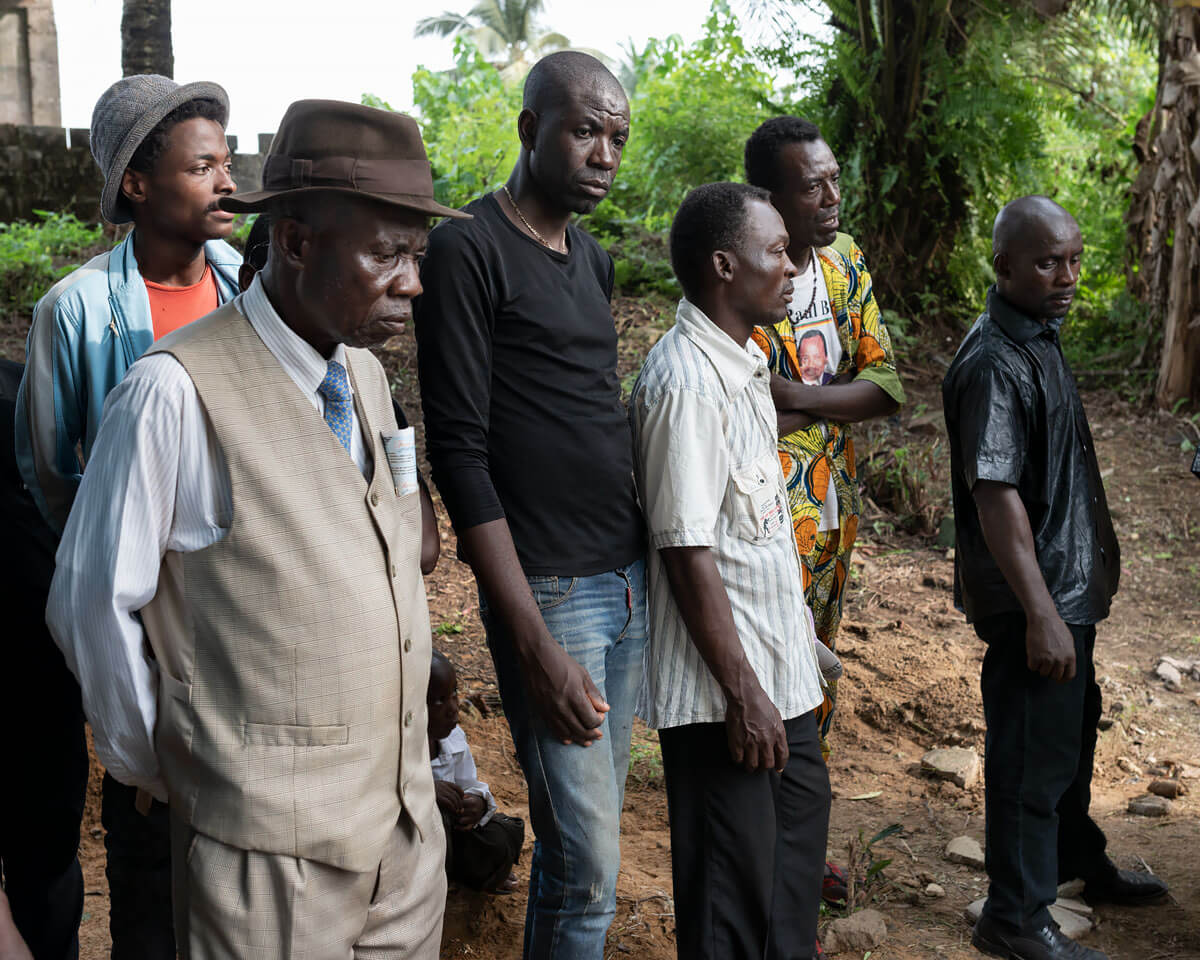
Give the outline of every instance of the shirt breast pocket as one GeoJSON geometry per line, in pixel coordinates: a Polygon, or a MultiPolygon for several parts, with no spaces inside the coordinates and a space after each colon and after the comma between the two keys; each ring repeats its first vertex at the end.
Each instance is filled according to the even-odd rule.
{"type": "Polygon", "coordinates": [[[773,453],[768,456],[731,470],[727,494],[727,504],[731,530],[737,536],[752,543],[762,543],[772,538],[784,527],[788,512],[787,503],[777,478],[778,464],[773,453]]]}

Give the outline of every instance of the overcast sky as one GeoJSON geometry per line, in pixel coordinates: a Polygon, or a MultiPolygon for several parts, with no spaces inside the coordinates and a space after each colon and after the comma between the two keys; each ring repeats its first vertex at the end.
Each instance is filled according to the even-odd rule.
{"type": "MultiPolygon", "coordinates": [[[[254,150],[258,132],[272,132],[289,102],[314,97],[357,101],[364,92],[376,93],[398,109],[412,108],[411,74],[418,64],[441,70],[451,66],[451,41],[441,38],[413,39],[413,28],[418,18],[444,9],[440,0],[337,0],[319,3],[303,0],[190,0],[173,4],[174,77],[179,81],[216,80],[228,90],[231,101],[229,132],[240,137],[239,150],[254,150]]],[[[63,125],[87,128],[96,99],[120,74],[120,32],[121,0],[54,0],[58,33],[63,125]]],[[[543,26],[565,34],[575,45],[593,48],[619,59],[621,44],[630,36],[639,47],[647,38],[680,33],[688,42],[699,37],[709,10],[709,0],[674,0],[670,3],[650,3],[645,0],[604,0],[587,4],[576,0],[546,0],[543,26]]],[[[473,0],[445,0],[450,10],[469,10],[473,0]]]]}

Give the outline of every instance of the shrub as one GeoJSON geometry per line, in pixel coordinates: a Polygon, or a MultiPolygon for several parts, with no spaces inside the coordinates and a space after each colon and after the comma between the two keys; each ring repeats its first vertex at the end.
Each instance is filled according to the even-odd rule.
{"type": "Polygon", "coordinates": [[[102,227],[81,222],[73,214],[34,210],[38,222],[18,221],[0,225],[0,306],[4,311],[30,312],[40,297],[57,281],[105,245],[102,227]]]}
{"type": "MultiPolygon", "coordinates": [[[[520,150],[515,123],[521,108],[521,85],[506,82],[498,69],[487,61],[468,37],[460,36],[454,40],[455,68],[439,73],[420,66],[413,74],[413,97],[430,163],[433,169],[435,196],[440,203],[459,208],[482,194],[498,188],[506,180],[520,150]]],[[[385,103],[367,95],[363,102],[390,109],[385,103]]]]}

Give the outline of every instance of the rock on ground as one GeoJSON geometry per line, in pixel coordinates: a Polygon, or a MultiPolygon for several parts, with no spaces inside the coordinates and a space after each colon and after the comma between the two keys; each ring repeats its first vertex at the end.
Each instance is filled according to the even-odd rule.
{"type": "Polygon", "coordinates": [[[1175,799],[1188,793],[1187,787],[1179,779],[1156,779],[1150,783],[1148,789],[1151,794],[1170,799],[1175,799]]]}
{"type": "Polygon", "coordinates": [[[1167,689],[1176,692],[1183,690],[1181,672],[1175,667],[1164,661],[1158,664],[1155,671],[1155,676],[1162,681],[1167,689]]]}
{"type": "Polygon", "coordinates": [[[1132,814],[1149,817],[1159,817],[1167,815],[1171,811],[1172,805],[1170,800],[1164,797],[1152,795],[1148,795],[1130,800],[1128,806],[1128,812],[1132,814]]]}
{"type": "Polygon", "coordinates": [[[946,893],[945,889],[939,884],[931,882],[925,887],[924,892],[925,896],[935,899],[945,897],[946,893]]]}
{"type": "Polygon", "coordinates": [[[961,836],[950,841],[945,850],[945,858],[952,862],[964,864],[976,868],[982,869],[985,865],[984,851],[978,841],[966,836],[961,836]]]}
{"type": "Polygon", "coordinates": [[[1091,920],[1069,909],[1065,909],[1057,904],[1052,904],[1049,908],[1051,916],[1059,926],[1064,935],[1074,940],[1089,932],[1092,928],[1093,924],[1091,920]]]}
{"type": "Polygon", "coordinates": [[[1078,898],[1082,893],[1085,887],[1085,882],[1079,878],[1075,878],[1059,885],[1057,889],[1057,895],[1059,899],[1069,898],[1078,898]]]}
{"type": "Polygon", "coordinates": [[[923,770],[940,778],[952,781],[961,788],[968,789],[978,781],[980,772],[980,760],[974,748],[943,748],[929,751],[923,757],[921,763],[923,770]]]}
{"type": "MultiPolygon", "coordinates": [[[[1066,935],[1074,939],[1089,931],[1095,925],[1090,918],[1091,908],[1079,901],[1059,899],[1049,908],[1052,917],[1066,935]]],[[[986,898],[975,901],[968,905],[965,911],[965,917],[970,925],[974,925],[982,914],[986,898]]]]}
{"type": "Polygon", "coordinates": [[[876,948],[886,939],[887,933],[886,921],[882,913],[872,909],[864,909],[844,918],[833,920],[826,926],[821,938],[822,946],[827,953],[833,954],[850,951],[862,952],[876,948]]]}
{"type": "Polygon", "coordinates": [[[1065,897],[1060,894],[1054,905],[1084,917],[1091,917],[1094,913],[1093,908],[1082,900],[1069,897],[1065,897]]]}

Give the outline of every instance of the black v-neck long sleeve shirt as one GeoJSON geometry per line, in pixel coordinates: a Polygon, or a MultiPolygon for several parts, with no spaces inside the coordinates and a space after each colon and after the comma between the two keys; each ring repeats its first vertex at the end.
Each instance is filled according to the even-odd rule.
{"type": "Polygon", "coordinates": [[[474,220],[445,220],[432,231],[420,276],[424,292],[416,302],[415,320],[427,453],[434,479],[457,531],[505,517],[526,576],[588,576],[626,565],[644,554],[644,529],[633,486],[631,435],[616,373],[617,339],[610,303],[613,284],[612,260],[589,235],[572,225],[567,228],[568,254],[561,254],[529,238],[512,224],[490,194],[464,207],[474,220]]]}

